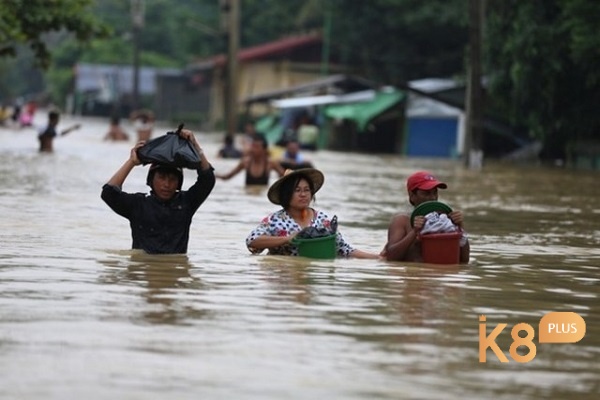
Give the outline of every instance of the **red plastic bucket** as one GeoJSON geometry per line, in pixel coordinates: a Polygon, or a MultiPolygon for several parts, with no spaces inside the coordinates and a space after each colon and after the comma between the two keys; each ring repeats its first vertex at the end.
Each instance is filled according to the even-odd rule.
{"type": "Polygon", "coordinates": [[[460,260],[460,239],[463,233],[459,232],[451,232],[447,233],[428,234],[420,236],[421,242],[421,248],[423,261],[426,263],[441,264],[459,264],[460,260]]]}

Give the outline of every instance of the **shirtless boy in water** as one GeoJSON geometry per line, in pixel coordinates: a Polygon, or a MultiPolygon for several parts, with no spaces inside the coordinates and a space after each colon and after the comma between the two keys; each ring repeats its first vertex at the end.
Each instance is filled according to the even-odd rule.
{"type": "MultiPolygon", "coordinates": [[[[387,260],[392,261],[404,261],[421,262],[422,260],[420,241],[418,239],[418,235],[425,223],[425,216],[416,216],[414,219],[414,225],[411,227],[410,215],[400,213],[394,216],[391,221],[388,230],[388,241],[384,250],[387,260]]],[[[407,181],[407,187],[409,202],[415,207],[426,201],[438,201],[438,189],[447,189],[447,184],[439,181],[431,174],[425,171],[420,171],[411,175],[407,181]]],[[[470,255],[470,245],[465,235],[461,241],[460,254],[460,263],[468,263],[470,255]]],[[[463,212],[455,210],[447,215],[455,225],[462,229],[463,225],[463,212]]]]}

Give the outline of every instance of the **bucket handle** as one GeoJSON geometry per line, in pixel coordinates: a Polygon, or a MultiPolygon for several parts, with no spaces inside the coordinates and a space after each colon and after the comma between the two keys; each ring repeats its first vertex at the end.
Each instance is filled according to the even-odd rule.
{"type": "MultiPolygon", "coordinates": [[[[300,244],[302,239],[298,239],[295,235],[290,241],[289,243],[296,246],[300,244]]],[[[333,233],[329,235],[312,238],[304,238],[307,239],[319,239],[332,236],[333,235],[335,235],[335,233],[333,233]]]]}

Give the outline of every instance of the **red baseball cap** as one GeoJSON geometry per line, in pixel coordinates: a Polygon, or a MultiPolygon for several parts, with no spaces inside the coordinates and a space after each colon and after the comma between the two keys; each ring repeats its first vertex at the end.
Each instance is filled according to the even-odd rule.
{"type": "Polygon", "coordinates": [[[447,184],[437,180],[432,174],[426,171],[420,171],[411,175],[407,180],[407,188],[409,192],[413,192],[413,191],[418,189],[423,190],[430,190],[436,188],[447,189],[447,184]]]}

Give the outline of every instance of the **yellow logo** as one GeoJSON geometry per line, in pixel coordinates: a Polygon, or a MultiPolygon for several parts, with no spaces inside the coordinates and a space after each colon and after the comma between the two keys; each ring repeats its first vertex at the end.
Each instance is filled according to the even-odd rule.
{"type": "Polygon", "coordinates": [[[539,334],[539,343],[574,343],[578,342],[585,336],[586,326],[584,319],[579,314],[572,312],[552,312],[543,316],[540,321],[538,330],[539,334]]]}
{"type": "MultiPolygon", "coordinates": [[[[538,329],[539,335],[539,343],[575,343],[581,340],[585,336],[586,326],[584,319],[576,313],[572,312],[552,312],[543,316],[540,321],[538,329]]],[[[533,341],[535,337],[535,330],[530,324],[524,323],[518,323],[511,329],[511,336],[513,341],[509,349],[510,358],[520,363],[525,363],[534,359],[537,352],[537,348],[533,341]],[[522,355],[517,352],[518,347],[527,348],[527,353],[522,355]],[[520,335],[520,332],[525,332],[525,335],[520,335]]],[[[496,339],[502,332],[507,325],[506,323],[497,324],[488,336],[487,331],[486,316],[482,314],[479,318],[479,362],[487,362],[487,348],[491,349],[498,359],[504,363],[509,361],[505,354],[496,343],[496,339]]]]}

